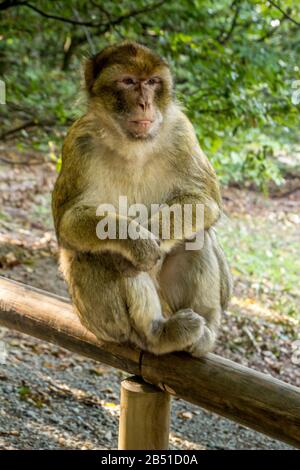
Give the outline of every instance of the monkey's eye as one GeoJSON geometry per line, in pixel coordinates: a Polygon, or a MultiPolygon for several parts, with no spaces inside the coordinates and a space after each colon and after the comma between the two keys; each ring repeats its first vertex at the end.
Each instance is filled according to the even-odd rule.
{"type": "Polygon", "coordinates": [[[135,83],[135,82],[131,77],[127,77],[123,79],[122,80],[121,82],[126,85],[129,86],[134,85],[135,83]]]}
{"type": "Polygon", "coordinates": [[[151,77],[153,78],[148,79],[147,84],[151,86],[155,85],[159,83],[160,83],[160,79],[156,77],[151,77]]]}

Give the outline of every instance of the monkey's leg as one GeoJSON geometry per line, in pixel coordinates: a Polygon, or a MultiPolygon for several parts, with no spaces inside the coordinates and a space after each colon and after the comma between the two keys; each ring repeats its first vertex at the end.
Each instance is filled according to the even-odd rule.
{"type": "Polygon", "coordinates": [[[68,284],[71,297],[76,311],[83,325],[92,332],[100,341],[113,342],[129,342],[131,328],[126,305],[122,291],[122,278],[118,272],[111,270],[108,263],[112,264],[111,259],[106,255],[76,254],[70,260],[61,258],[61,267],[68,284]]]}
{"type": "Polygon", "coordinates": [[[128,308],[130,320],[132,328],[131,337],[131,341],[144,349],[146,349],[155,354],[163,354],[175,351],[183,350],[194,344],[203,333],[203,322],[201,318],[191,310],[182,311],[175,314],[170,319],[165,319],[163,315],[159,297],[152,279],[149,274],[143,272],[135,277],[124,278],[126,301],[128,308]]]}
{"type": "Polygon", "coordinates": [[[68,268],[63,271],[68,282],[72,299],[82,323],[97,336],[98,340],[134,344],[142,349],[148,350],[156,354],[161,354],[185,349],[190,345],[194,343],[201,333],[202,323],[200,317],[192,311],[178,313],[168,320],[163,317],[160,301],[154,283],[149,274],[142,272],[133,277],[127,277],[113,270],[109,266],[111,259],[104,255],[87,255],[81,254],[68,263],[68,268]]]}
{"type": "Polygon", "coordinates": [[[193,344],[185,349],[198,358],[213,349],[216,339],[221,317],[222,310],[225,308],[231,289],[231,282],[230,275],[224,255],[217,243],[214,233],[210,231],[205,232],[204,246],[201,250],[187,251],[184,244],[178,247],[166,257],[160,273],[159,282],[163,296],[174,312],[190,309],[198,314],[203,319],[204,325],[201,333],[193,344]]]}

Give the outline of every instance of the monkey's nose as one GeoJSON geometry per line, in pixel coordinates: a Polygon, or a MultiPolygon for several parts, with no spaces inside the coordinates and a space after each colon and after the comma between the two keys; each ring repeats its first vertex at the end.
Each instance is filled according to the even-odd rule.
{"type": "Polygon", "coordinates": [[[147,106],[145,102],[143,101],[141,101],[138,103],[140,108],[144,111],[146,110],[147,106]]]}

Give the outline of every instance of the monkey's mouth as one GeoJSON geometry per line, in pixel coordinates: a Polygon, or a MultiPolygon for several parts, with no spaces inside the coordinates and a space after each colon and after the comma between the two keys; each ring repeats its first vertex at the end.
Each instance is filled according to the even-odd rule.
{"type": "Polygon", "coordinates": [[[152,120],[144,119],[142,120],[136,120],[130,121],[130,124],[137,129],[141,129],[143,131],[148,130],[151,126],[153,122],[152,120]]]}
{"type": "Polygon", "coordinates": [[[131,134],[136,138],[144,138],[148,136],[151,131],[152,126],[154,121],[149,119],[143,119],[139,120],[132,120],[128,122],[128,129],[131,134]]]}

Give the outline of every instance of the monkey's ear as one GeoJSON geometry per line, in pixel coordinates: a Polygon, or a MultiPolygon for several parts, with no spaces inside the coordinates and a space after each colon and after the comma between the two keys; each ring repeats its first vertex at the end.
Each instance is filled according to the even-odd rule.
{"type": "Polygon", "coordinates": [[[92,94],[92,89],[95,81],[99,75],[102,70],[109,64],[109,60],[111,56],[111,50],[113,50],[113,47],[107,47],[95,55],[87,59],[85,63],[85,67],[84,71],[86,86],[89,93],[92,94]]]}
{"type": "Polygon", "coordinates": [[[87,59],[85,63],[84,72],[85,81],[87,90],[90,94],[92,92],[92,88],[96,78],[95,75],[95,67],[94,63],[95,59],[96,58],[92,57],[88,59],[87,59]]]}

